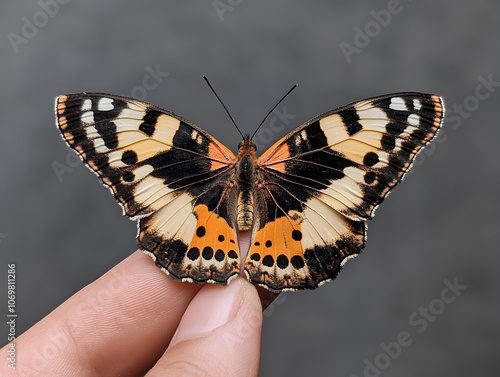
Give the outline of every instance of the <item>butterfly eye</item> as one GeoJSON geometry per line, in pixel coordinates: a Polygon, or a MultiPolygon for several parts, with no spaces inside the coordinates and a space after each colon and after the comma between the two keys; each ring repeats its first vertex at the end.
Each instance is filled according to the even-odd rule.
{"type": "Polygon", "coordinates": [[[239,143],[237,148],[239,149],[237,150],[241,149],[241,148],[243,144],[241,141],[240,143],[239,143]]]}
{"type": "Polygon", "coordinates": [[[257,151],[257,147],[255,143],[254,145],[253,141],[251,145],[254,149],[254,151],[257,151]]]}

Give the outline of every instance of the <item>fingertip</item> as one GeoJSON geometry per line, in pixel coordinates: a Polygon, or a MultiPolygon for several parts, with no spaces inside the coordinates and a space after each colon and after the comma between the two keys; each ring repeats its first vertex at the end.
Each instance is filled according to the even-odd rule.
{"type": "Polygon", "coordinates": [[[235,318],[240,310],[247,310],[250,308],[260,308],[260,301],[259,296],[255,288],[249,282],[239,276],[226,286],[208,284],[201,289],[191,302],[183,316],[178,328],[170,344],[170,348],[176,344],[190,337],[197,337],[214,330],[226,324],[235,318]]]}
{"type": "Polygon", "coordinates": [[[220,376],[229,375],[248,376],[257,375],[259,366],[260,354],[260,343],[262,323],[262,311],[260,299],[255,287],[243,278],[238,277],[227,286],[206,285],[202,288],[191,302],[183,317],[168,349],[154,368],[150,371],[150,375],[161,375],[167,371],[179,371],[178,375],[188,375],[191,370],[202,371],[207,375],[215,375],[220,376]]]}

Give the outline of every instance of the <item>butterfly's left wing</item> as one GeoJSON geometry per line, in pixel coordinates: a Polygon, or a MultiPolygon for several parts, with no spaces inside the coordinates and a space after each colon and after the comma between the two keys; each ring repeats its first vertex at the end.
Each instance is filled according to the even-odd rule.
{"type": "Polygon", "coordinates": [[[245,266],[246,273],[251,280],[272,290],[279,291],[289,289],[313,289],[324,282],[335,278],[345,261],[361,252],[365,241],[365,221],[373,216],[375,209],[401,180],[419,151],[434,138],[442,122],[444,108],[441,98],[435,95],[419,93],[398,93],[369,99],[351,104],[316,117],[280,140],[258,159],[258,169],[261,179],[255,198],[257,216],[254,237],[245,266]]]}
{"type": "Polygon", "coordinates": [[[150,253],[158,266],[177,280],[226,284],[232,278],[239,274],[239,253],[231,204],[236,202],[235,191],[228,185],[234,170],[235,155],[207,133],[185,119],[169,111],[145,102],[119,96],[99,93],[82,93],[61,96],[57,98],[56,109],[59,128],[64,138],[88,166],[112,192],[128,217],[139,222],[138,244],[140,248],[150,253]]]}

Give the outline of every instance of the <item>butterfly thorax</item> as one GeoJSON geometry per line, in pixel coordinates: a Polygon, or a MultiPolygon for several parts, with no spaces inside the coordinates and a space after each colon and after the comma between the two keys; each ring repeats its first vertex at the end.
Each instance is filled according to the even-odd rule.
{"type": "Polygon", "coordinates": [[[237,207],[238,213],[237,217],[238,229],[241,231],[250,230],[253,224],[254,212],[254,207],[252,191],[256,180],[255,176],[256,160],[255,152],[256,148],[254,144],[248,136],[246,136],[239,147],[239,152],[237,156],[236,171],[236,176],[238,192],[238,203],[237,207]]]}

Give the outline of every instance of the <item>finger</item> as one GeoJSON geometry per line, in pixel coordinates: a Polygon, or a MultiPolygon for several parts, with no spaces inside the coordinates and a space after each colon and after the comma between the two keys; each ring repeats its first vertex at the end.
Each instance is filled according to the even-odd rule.
{"type": "Polygon", "coordinates": [[[18,372],[23,371],[25,375],[48,375],[52,376],[65,375],[142,375],[153,366],[168,345],[186,308],[201,286],[197,284],[179,283],[168,277],[152,263],[151,258],[140,251],[135,253],[97,280],[74,295],[23,335],[17,340],[18,372]]]}
{"type": "Polygon", "coordinates": [[[239,277],[225,287],[212,285],[203,287],[192,301],[183,316],[180,324],[168,349],[155,366],[147,375],[148,377],[165,376],[257,376],[259,368],[262,319],[261,303],[254,287],[244,279],[239,277]]]}

